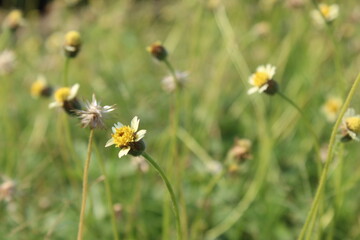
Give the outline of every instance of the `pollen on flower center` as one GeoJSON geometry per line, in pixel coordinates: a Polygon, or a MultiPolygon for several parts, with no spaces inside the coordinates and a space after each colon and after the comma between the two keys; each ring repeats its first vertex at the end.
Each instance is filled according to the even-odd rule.
{"type": "Polygon", "coordinates": [[[350,117],[345,120],[347,128],[351,131],[352,131],[356,133],[360,133],[360,117],[350,117]]]}
{"type": "Polygon", "coordinates": [[[267,73],[263,72],[256,72],[254,76],[253,83],[254,81],[254,85],[260,87],[267,83],[269,80],[269,75],[267,73]]]}
{"type": "Polygon", "coordinates": [[[68,97],[70,94],[70,88],[64,87],[59,89],[55,92],[54,96],[56,101],[57,102],[61,103],[65,101],[66,101],[68,97]]]}
{"type": "Polygon", "coordinates": [[[129,146],[129,143],[134,142],[135,140],[136,135],[134,131],[131,127],[127,126],[124,126],[115,130],[117,131],[113,134],[112,135],[113,140],[114,138],[114,142],[116,146],[117,147],[122,147],[129,146]]]}
{"type": "Polygon", "coordinates": [[[322,5],[321,7],[320,5],[320,10],[322,14],[324,17],[328,17],[330,13],[330,7],[326,5],[322,5]]]}

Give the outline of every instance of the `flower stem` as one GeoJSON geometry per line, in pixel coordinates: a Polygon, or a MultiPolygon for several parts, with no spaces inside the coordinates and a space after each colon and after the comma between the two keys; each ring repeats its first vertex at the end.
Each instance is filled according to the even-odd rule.
{"type": "MultiPolygon", "coordinates": [[[[308,228],[313,228],[310,226],[311,219],[316,217],[317,209],[323,190],[324,190],[327,176],[331,160],[332,160],[334,152],[334,147],[336,140],[336,134],[341,122],[344,115],[354,95],[356,89],[360,82],[360,73],[359,73],[351,88],[343,106],[342,106],[339,114],[332,131],[329,143],[329,147],[328,149],[327,156],[321,176],[319,184],[313,201],[305,222],[299,235],[298,240],[302,240],[303,239],[308,228]]],[[[315,224],[315,220],[311,225],[315,224]]]]}
{"type": "Polygon", "coordinates": [[[171,200],[173,205],[174,212],[176,220],[177,230],[177,239],[180,240],[182,239],[181,225],[179,211],[177,200],[171,184],[170,183],[167,177],[159,165],[154,161],[152,157],[145,152],[142,153],[142,154],[152,167],[154,167],[161,177],[165,184],[170,195],[171,200]]]}
{"type": "Polygon", "coordinates": [[[87,154],[87,158],[85,162],[83,177],[83,184],[82,199],[80,216],[79,223],[78,231],[77,240],[82,240],[83,238],[83,233],[84,219],[86,204],[87,195],[88,185],[88,171],[90,163],[91,156],[91,152],[93,137],[94,131],[95,130],[91,129],[89,138],[87,154]]]}
{"type": "Polygon", "coordinates": [[[105,168],[104,164],[104,160],[101,156],[97,147],[96,142],[95,144],[95,148],[97,155],[98,160],[101,172],[104,177],[104,182],[106,195],[108,206],[110,212],[111,218],[112,229],[114,237],[114,240],[119,240],[118,232],[116,224],[116,220],[115,213],[113,209],[113,205],[112,196],[111,190],[108,177],[107,177],[105,168]]]}
{"type": "Polygon", "coordinates": [[[64,68],[63,82],[64,86],[68,86],[68,78],[69,68],[70,58],[66,57],[65,59],[64,68]]]}
{"type": "Polygon", "coordinates": [[[313,136],[314,140],[314,145],[315,151],[317,155],[317,161],[316,162],[318,166],[319,175],[320,177],[320,172],[322,167],[321,164],[321,157],[320,152],[319,139],[313,128],[312,129],[311,124],[306,117],[304,113],[298,105],[285,95],[281,92],[279,91],[276,93],[291,105],[297,110],[304,121],[308,129],[313,136]]]}

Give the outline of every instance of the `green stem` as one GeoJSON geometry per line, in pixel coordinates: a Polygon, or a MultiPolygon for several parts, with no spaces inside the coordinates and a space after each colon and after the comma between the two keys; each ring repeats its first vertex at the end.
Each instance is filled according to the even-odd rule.
{"type": "Polygon", "coordinates": [[[301,108],[298,105],[285,95],[281,92],[279,91],[276,93],[291,105],[297,110],[304,121],[306,126],[310,132],[313,137],[314,141],[314,146],[317,157],[317,161],[316,162],[318,166],[319,176],[320,176],[322,166],[321,165],[321,156],[319,143],[319,139],[315,131],[312,127],[310,122],[309,122],[301,108]]]}
{"type": "Polygon", "coordinates": [[[104,177],[104,182],[106,195],[109,211],[110,211],[112,228],[114,239],[115,240],[119,240],[118,232],[116,224],[116,220],[115,213],[113,209],[113,205],[112,196],[111,190],[108,177],[107,177],[105,168],[104,163],[104,161],[99,152],[96,143],[95,145],[95,149],[98,157],[100,169],[102,174],[104,177]]]}
{"type": "Polygon", "coordinates": [[[310,223],[311,219],[316,216],[317,208],[319,204],[320,199],[326,183],[326,180],[331,160],[332,160],[334,147],[336,140],[336,135],[343,117],[354,95],[355,91],[357,87],[360,82],[360,73],[359,73],[351,88],[347,97],[344,104],[341,109],[338,117],[332,131],[329,144],[329,148],[327,153],[327,157],[322,172],[319,184],[313,201],[305,222],[299,235],[298,240],[302,240],[303,239],[308,228],[310,223]]]}
{"type": "Polygon", "coordinates": [[[154,161],[152,157],[145,152],[142,153],[142,154],[152,167],[154,167],[161,177],[165,184],[170,195],[171,200],[173,205],[174,212],[176,220],[177,230],[177,239],[180,240],[182,239],[181,225],[179,211],[178,205],[175,194],[173,190],[172,186],[169,181],[167,177],[159,165],[154,161]]]}
{"type": "Polygon", "coordinates": [[[87,158],[85,162],[84,168],[83,179],[83,184],[82,199],[80,216],[79,223],[78,231],[77,240],[82,240],[83,238],[84,217],[85,213],[86,203],[88,187],[88,170],[90,165],[91,153],[92,144],[94,131],[95,130],[91,129],[89,138],[87,154],[87,158]]]}
{"type": "Polygon", "coordinates": [[[70,58],[66,57],[65,59],[64,68],[63,82],[64,86],[68,86],[69,82],[68,83],[69,68],[70,58]]]}

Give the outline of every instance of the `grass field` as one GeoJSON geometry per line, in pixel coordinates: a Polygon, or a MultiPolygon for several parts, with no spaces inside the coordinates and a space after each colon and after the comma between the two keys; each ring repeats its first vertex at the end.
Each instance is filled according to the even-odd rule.
{"type": "Polygon", "coordinates": [[[0,240],[76,239],[153,240],[247,240],[334,239],[345,240],[360,239],[360,163],[359,142],[355,139],[360,132],[360,116],[343,116],[349,107],[360,113],[358,85],[360,65],[360,4],[355,0],[339,1],[338,15],[326,21],[327,14],[315,20],[313,11],[319,12],[316,0],[246,0],[116,1],[94,0],[84,4],[70,3],[75,1],[53,1],[44,15],[28,10],[17,28],[9,23],[9,9],[1,9],[2,28],[0,39],[0,240]],[[106,129],[81,128],[79,117],[68,115],[63,108],[48,108],[54,97],[31,96],[31,87],[41,75],[54,90],[79,84],[77,98],[85,109],[84,102],[91,101],[93,93],[102,105],[115,105],[116,110],[107,114],[105,121],[106,129]],[[143,140],[147,145],[142,155],[117,157],[121,148],[104,146],[112,136],[111,128],[118,121],[128,126],[135,115],[140,119],[139,129],[147,130],[143,140]],[[250,76],[260,81],[261,76],[278,83],[278,92],[272,95],[261,93],[248,94],[250,76]],[[72,30],[80,32],[81,48],[76,58],[67,58],[64,53],[64,36],[72,30]],[[158,40],[169,54],[164,62],[156,59],[147,48],[158,40]],[[174,195],[169,195],[169,186],[145,157],[150,157],[160,166],[171,185],[174,195]],[[164,90],[163,79],[173,80],[174,71],[178,72],[175,91],[164,90]],[[268,64],[277,68],[274,76],[259,74],[258,66],[268,64]],[[83,221],[78,220],[85,200],[86,204],[83,221]],[[83,170],[91,155],[88,176],[83,170]],[[83,226],[83,237],[79,236],[79,225],[83,226]],[[88,179],[88,186],[83,187],[84,180],[88,179]],[[89,137],[91,148],[88,152],[89,137]]]}

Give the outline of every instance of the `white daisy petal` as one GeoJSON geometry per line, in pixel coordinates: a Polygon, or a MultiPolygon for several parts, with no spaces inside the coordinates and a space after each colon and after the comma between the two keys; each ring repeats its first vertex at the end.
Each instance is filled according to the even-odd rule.
{"type": "Polygon", "coordinates": [[[131,128],[136,132],[138,128],[140,120],[139,119],[136,115],[132,120],[131,123],[131,128]]]}
{"type": "Polygon", "coordinates": [[[67,100],[70,100],[76,97],[77,93],[79,89],[80,85],[78,83],[76,84],[75,84],[71,87],[69,97],[68,95],[67,100]]]}
{"type": "Polygon", "coordinates": [[[49,108],[62,107],[62,103],[57,102],[53,102],[49,104],[49,108]]]}
{"type": "Polygon", "coordinates": [[[123,156],[127,155],[131,148],[129,147],[125,147],[127,148],[123,148],[119,151],[118,156],[120,158],[123,156]]]}
{"type": "Polygon", "coordinates": [[[258,91],[260,89],[257,87],[252,87],[254,88],[250,88],[247,92],[248,95],[250,95],[258,91]]]}
{"type": "Polygon", "coordinates": [[[135,140],[136,142],[140,140],[145,136],[146,132],[146,130],[139,130],[136,134],[136,139],[135,140]]]}
{"type": "Polygon", "coordinates": [[[259,88],[259,92],[262,93],[263,92],[267,89],[269,85],[267,84],[265,84],[259,88]]]}
{"type": "Polygon", "coordinates": [[[108,147],[115,144],[114,141],[114,139],[112,138],[108,140],[105,146],[106,147],[108,147]]]}

